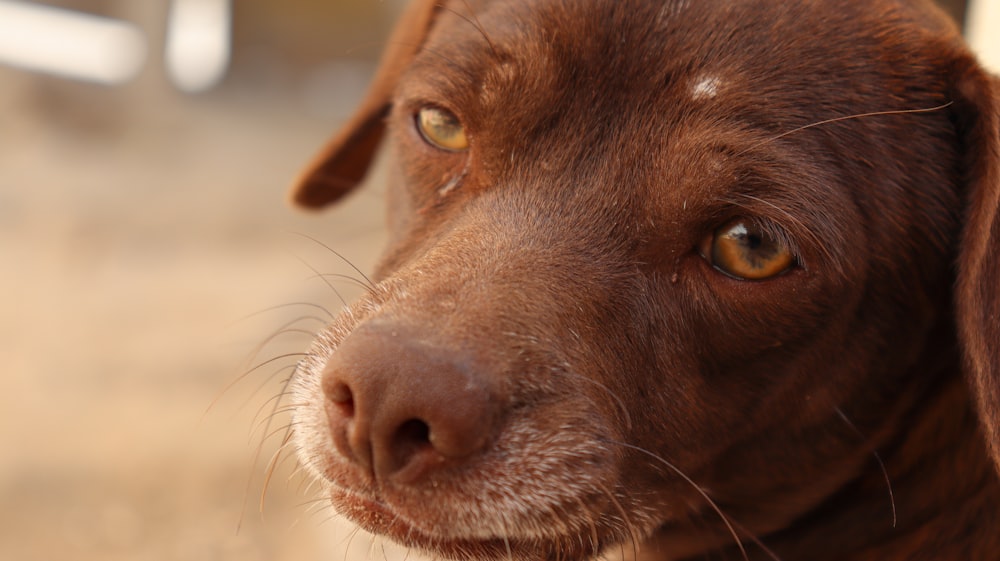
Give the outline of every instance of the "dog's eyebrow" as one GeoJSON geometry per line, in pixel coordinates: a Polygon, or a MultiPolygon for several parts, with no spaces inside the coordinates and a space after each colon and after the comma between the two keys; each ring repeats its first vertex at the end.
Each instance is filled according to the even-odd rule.
{"type": "Polygon", "coordinates": [[[499,57],[499,54],[490,36],[487,32],[475,11],[467,0],[463,0],[462,4],[468,12],[468,14],[462,12],[456,9],[445,6],[443,9],[454,14],[474,28],[485,41],[494,57],[499,57]]]}
{"type": "Polygon", "coordinates": [[[402,84],[411,81],[421,81],[444,90],[454,89],[464,91],[481,80],[483,72],[502,58],[495,54],[500,47],[492,43],[486,43],[479,34],[451,42],[433,41],[422,48],[404,74],[402,84]]]}

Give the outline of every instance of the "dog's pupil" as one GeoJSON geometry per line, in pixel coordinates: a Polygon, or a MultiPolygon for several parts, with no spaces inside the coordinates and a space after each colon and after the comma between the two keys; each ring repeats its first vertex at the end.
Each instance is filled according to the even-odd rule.
{"type": "Polygon", "coordinates": [[[748,234],[745,238],[745,242],[748,248],[752,250],[759,249],[762,244],[763,246],[763,241],[762,237],[758,235],[748,234]]]}

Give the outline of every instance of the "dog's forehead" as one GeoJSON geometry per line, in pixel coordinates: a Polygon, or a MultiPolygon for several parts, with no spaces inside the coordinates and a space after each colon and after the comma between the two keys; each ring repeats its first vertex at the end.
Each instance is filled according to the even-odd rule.
{"type": "MultiPolygon", "coordinates": [[[[492,130],[517,130],[527,135],[534,129],[580,127],[597,136],[596,123],[624,129],[624,119],[646,120],[645,126],[658,125],[661,130],[692,104],[725,107],[723,98],[744,91],[757,66],[775,66],[778,61],[752,58],[742,49],[733,50],[717,47],[731,39],[717,21],[720,2],[612,0],[513,2],[504,0],[481,2],[453,1],[440,11],[432,31],[403,88],[409,97],[441,103],[456,109],[472,122],[484,123],[477,115],[501,120],[493,123],[492,130]]],[[[729,103],[727,111],[738,110],[729,103]]]]}
{"type": "Polygon", "coordinates": [[[655,84],[676,85],[681,77],[687,94],[696,99],[712,99],[742,80],[754,92],[766,91],[771,97],[793,96],[819,78],[871,72],[866,63],[885,58],[884,49],[908,50],[923,40],[918,28],[935,26],[908,3],[891,0],[852,3],[833,0],[790,2],[770,0],[453,0],[442,6],[422,56],[445,72],[456,72],[484,90],[508,85],[513,90],[528,93],[532,85],[548,88],[575,87],[587,82],[600,83],[605,92],[655,84]],[[524,84],[540,75],[570,78],[573,84],[524,84]],[[775,77],[794,76],[784,83],[787,92],[774,91],[775,77]],[[829,61],[846,61],[839,69],[824,67],[829,61]]]}
{"type": "Polygon", "coordinates": [[[883,111],[923,109],[943,104],[947,71],[935,53],[942,49],[929,38],[938,34],[925,14],[909,3],[891,0],[873,2],[745,0],[454,0],[443,7],[410,76],[420,86],[407,86],[411,99],[441,103],[459,111],[475,129],[516,132],[521,138],[537,140],[555,129],[582,139],[576,145],[618,143],[616,130],[666,143],[689,124],[700,129],[724,122],[729,129],[754,130],[765,138],[830,119],[883,111]]]}
{"type": "Polygon", "coordinates": [[[550,155],[566,146],[548,132],[557,130],[583,140],[573,146],[595,146],[622,142],[614,136],[624,130],[661,142],[677,135],[680,122],[711,123],[757,111],[764,73],[792,72],[782,68],[796,64],[790,58],[773,56],[773,52],[785,52],[786,35],[780,32],[782,3],[756,0],[603,0],[475,1],[456,0],[442,7],[425,45],[403,83],[404,97],[444,105],[459,113],[474,131],[490,130],[493,136],[511,133],[532,141],[533,149],[550,155]],[[747,43],[734,49],[733,42],[747,43]]]}
{"type": "MultiPolygon", "coordinates": [[[[719,26],[716,2],[621,0],[545,1],[533,2],[495,0],[476,3],[453,2],[443,9],[431,34],[426,53],[433,57],[446,58],[450,68],[470,75],[484,90],[505,85],[523,90],[525,80],[532,80],[539,75],[570,78],[577,82],[596,77],[604,84],[641,78],[645,81],[665,80],[679,68],[692,66],[692,61],[715,64],[696,78],[700,85],[693,84],[691,93],[698,97],[712,97],[722,84],[721,74],[730,62],[705,51],[719,50],[712,47],[730,38],[716,36],[717,30],[724,36],[727,32],[719,26]]],[[[550,88],[555,84],[541,84],[550,88]]]]}

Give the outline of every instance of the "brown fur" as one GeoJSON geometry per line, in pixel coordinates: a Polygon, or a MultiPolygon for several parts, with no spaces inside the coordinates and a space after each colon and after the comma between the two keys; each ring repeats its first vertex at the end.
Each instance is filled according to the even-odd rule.
{"type": "Polygon", "coordinates": [[[361,526],[416,548],[459,559],[584,559],[603,553],[647,560],[711,559],[996,561],[1000,552],[1000,83],[981,69],[949,22],[927,1],[748,0],[420,0],[404,16],[364,106],[297,184],[294,200],[312,208],[334,201],[358,184],[384,135],[394,154],[389,192],[390,240],[370,293],[323,331],[296,374],[296,435],[303,460],[328,486],[334,505],[361,526]],[[757,282],[734,279],[715,270],[699,249],[716,228],[737,216],[758,221],[794,250],[797,264],[785,274],[757,282]],[[426,105],[446,108],[462,119],[471,142],[468,152],[444,152],[426,144],[414,127],[414,115],[426,105]]]}

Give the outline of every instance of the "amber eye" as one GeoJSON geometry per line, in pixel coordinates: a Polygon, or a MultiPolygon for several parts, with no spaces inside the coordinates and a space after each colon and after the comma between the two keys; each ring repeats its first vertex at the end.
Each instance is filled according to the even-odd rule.
{"type": "Polygon", "coordinates": [[[440,149],[457,152],[466,150],[469,146],[464,127],[455,115],[448,111],[437,107],[424,107],[417,113],[416,120],[418,129],[425,140],[432,145],[440,149]]]}
{"type": "Polygon", "coordinates": [[[749,221],[741,218],[727,223],[715,231],[703,254],[715,268],[732,277],[745,280],[762,280],[774,277],[790,269],[795,262],[795,257],[786,245],[749,221]]]}

